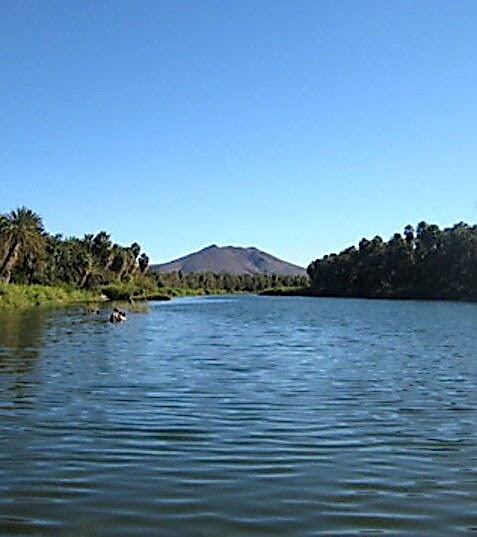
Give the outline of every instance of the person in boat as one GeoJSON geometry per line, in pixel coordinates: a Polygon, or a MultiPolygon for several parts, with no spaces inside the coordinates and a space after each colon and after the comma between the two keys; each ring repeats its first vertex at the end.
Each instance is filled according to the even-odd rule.
{"type": "Polygon", "coordinates": [[[110,318],[110,322],[114,323],[124,321],[128,318],[125,311],[121,311],[117,308],[115,307],[112,312],[110,318]]]}

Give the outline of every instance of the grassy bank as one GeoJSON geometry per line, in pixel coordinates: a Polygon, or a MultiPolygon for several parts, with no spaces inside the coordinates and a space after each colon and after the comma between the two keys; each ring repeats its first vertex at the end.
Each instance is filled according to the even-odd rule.
{"type": "Polygon", "coordinates": [[[91,291],[64,286],[27,285],[13,284],[0,284],[0,308],[20,308],[40,306],[57,306],[74,304],[110,301],[115,302],[124,302],[131,309],[130,301],[167,300],[176,297],[205,295],[212,294],[225,294],[224,290],[195,289],[171,287],[147,288],[132,284],[120,284],[107,286],[95,291],[91,291]]]}
{"type": "Polygon", "coordinates": [[[233,294],[233,292],[220,289],[196,288],[190,288],[168,287],[160,287],[159,291],[171,297],[197,296],[208,295],[229,294],[233,294]]]}
{"type": "Polygon", "coordinates": [[[155,288],[149,287],[144,287],[133,284],[115,284],[106,286],[101,288],[102,293],[110,300],[115,301],[126,301],[157,300],[168,300],[175,297],[194,296],[217,294],[225,294],[232,292],[221,289],[195,288],[179,287],[159,287],[155,288]]]}
{"type": "Polygon", "coordinates": [[[78,303],[83,303],[100,300],[100,293],[67,287],[60,287],[36,285],[0,284],[0,308],[18,308],[34,306],[63,305],[78,303]]]}
{"type": "MultiPolygon", "coordinates": [[[[169,287],[147,288],[136,284],[118,284],[105,286],[95,291],[86,290],[65,286],[25,285],[15,284],[0,284],[0,308],[18,308],[40,306],[57,306],[73,304],[100,302],[107,300],[114,302],[122,302],[130,305],[131,302],[162,300],[168,300],[177,297],[230,294],[244,294],[244,291],[233,291],[221,289],[169,287]]],[[[270,289],[259,294],[288,295],[299,294],[304,289],[283,287],[282,288],[270,289]]]]}
{"type": "Polygon", "coordinates": [[[101,287],[102,294],[108,299],[112,301],[130,301],[153,300],[169,300],[170,296],[163,292],[155,286],[145,286],[132,283],[126,284],[113,284],[101,287]]]}

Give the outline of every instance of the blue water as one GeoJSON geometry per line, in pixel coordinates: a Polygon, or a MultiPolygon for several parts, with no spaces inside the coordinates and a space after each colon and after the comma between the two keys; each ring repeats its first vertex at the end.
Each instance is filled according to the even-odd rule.
{"type": "Polygon", "coordinates": [[[128,322],[111,326],[107,321],[109,309],[94,317],[77,310],[37,311],[0,313],[0,535],[122,536],[129,535],[229,537],[251,536],[444,535],[477,535],[477,305],[464,303],[236,296],[189,298],[152,304],[149,313],[130,313],[128,322]]]}

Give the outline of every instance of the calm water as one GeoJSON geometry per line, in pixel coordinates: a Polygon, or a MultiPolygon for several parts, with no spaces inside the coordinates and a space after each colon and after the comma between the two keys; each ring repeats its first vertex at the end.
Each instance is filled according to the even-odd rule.
{"type": "Polygon", "coordinates": [[[230,537],[250,536],[443,535],[477,535],[477,304],[258,297],[194,297],[152,305],[150,313],[131,314],[127,324],[109,325],[106,310],[99,316],[84,316],[80,311],[0,314],[0,535],[122,536],[127,535],[230,537]]]}

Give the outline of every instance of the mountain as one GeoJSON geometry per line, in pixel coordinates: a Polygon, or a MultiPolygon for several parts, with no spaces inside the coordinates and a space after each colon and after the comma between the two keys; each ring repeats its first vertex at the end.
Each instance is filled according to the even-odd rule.
{"type": "Polygon", "coordinates": [[[167,263],[151,265],[150,270],[160,272],[181,271],[185,273],[196,272],[207,272],[237,274],[273,274],[306,275],[306,269],[277,258],[254,247],[245,248],[232,246],[220,247],[216,245],[211,245],[199,251],[167,263]]]}

